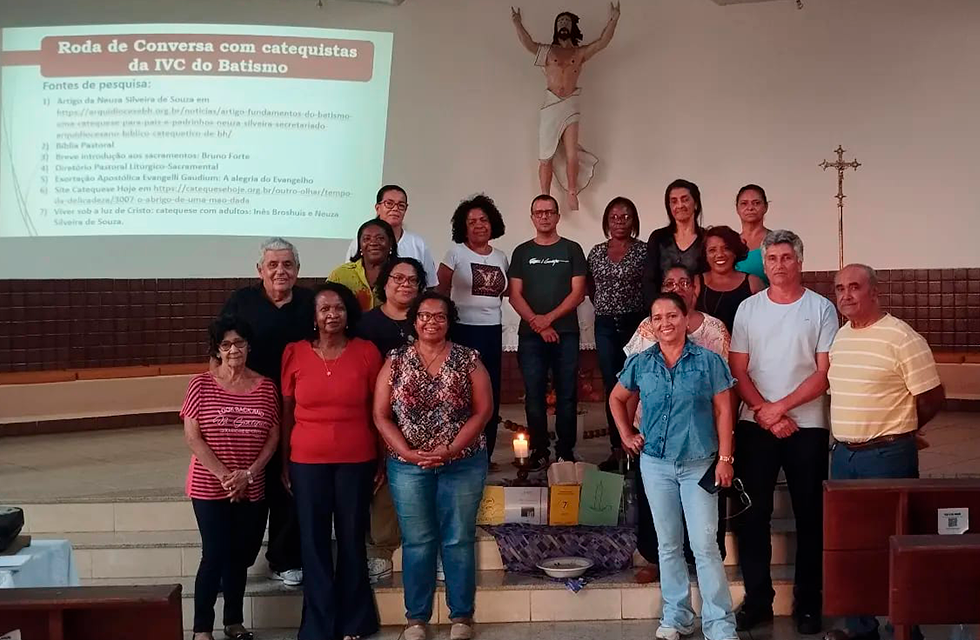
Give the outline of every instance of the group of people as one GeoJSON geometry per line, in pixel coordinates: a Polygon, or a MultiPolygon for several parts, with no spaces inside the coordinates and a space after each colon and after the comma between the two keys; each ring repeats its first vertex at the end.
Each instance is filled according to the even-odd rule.
{"type": "MultiPolygon", "coordinates": [[[[401,545],[407,640],[426,639],[438,571],[444,573],[454,640],[472,638],[475,601],[475,523],[499,422],[503,297],[520,316],[518,362],[524,381],[532,469],[544,469],[551,460],[547,422],[549,372],[555,395],[556,460],[575,461],[579,335],[577,308],[588,294],[595,308],[596,346],[605,387],[611,454],[602,467],[617,468],[626,456],[639,457],[638,549],[650,564],[637,574],[638,581],[662,580],[663,616],[655,637],[673,640],[694,631],[687,563],[695,564],[702,597],[702,627],[709,640],[729,640],[773,617],[770,529],[777,475],[784,471],[797,524],[794,616],[802,634],[821,631],[822,482],[827,478],[831,429],[835,439],[830,470],[832,477],[916,477],[915,432],[938,412],[945,397],[927,343],[907,325],[879,309],[873,268],[851,264],[836,276],[837,307],[849,322],[839,331],[834,305],[802,284],[803,243],[794,232],[766,229],[767,197],[762,187],[747,184],[735,197],[741,231],[724,226],[703,228],[700,190],[692,181],[674,180],[664,192],[668,224],[640,241],[640,216],[632,200],[618,196],[605,207],[601,225],[607,239],[585,254],[579,244],[558,234],[559,204],[549,195],[534,197],[529,210],[536,235],[507,255],[490,243],[505,233],[504,219],[491,199],[481,194],[461,203],[451,217],[452,246],[437,269],[424,240],[403,227],[409,201],[404,188],[388,184],[377,192],[376,216],[361,225],[345,262],[313,290],[298,286],[299,254],[290,242],[277,238],[264,242],[257,267],[261,282],[233,293],[210,330],[211,371],[192,378],[182,412],[192,460],[187,483],[204,544],[195,590],[195,640],[211,638],[217,592],[225,593],[225,634],[248,640],[241,613],[246,571],[258,555],[268,511],[270,570],[288,585],[304,585],[304,606],[299,638],[361,638],[377,632],[379,622],[370,584],[392,573],[392,553],[401,545]],[[735,613],[723,565],[728,490],[744,504],[734,523],[747,596],[735,613]]],[[[828,635],[836,640],[877,638],[875,618],[855,618],[828,635]]]]}

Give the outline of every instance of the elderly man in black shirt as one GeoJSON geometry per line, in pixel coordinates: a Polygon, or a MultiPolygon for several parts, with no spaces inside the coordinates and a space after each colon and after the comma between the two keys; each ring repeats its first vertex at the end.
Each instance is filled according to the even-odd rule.
{"type": "MultiPolygon", "coordinates": [[[[281,238],[271,238],[262,243],[260,261],[256,264],[260,282],[234,292],[223,307],[222,313],[235,315],[246,320],[253,330],[254,338],[249,350],[247,366],[258,373],[272,379],[278,387],[280,382],[282,354],[287,344],[308,337],[311,331],[313,319],[313,296],[310,290],[296,285],[300,265],[298,253],[293,244],[281,238]]],[[[270,461],[266,470],[267,485],[266,496],[269,508],[269,542],[266,556],[274,576],[290,586],[302,584],[302,573],[298,524],[291,496],[281,482],[282,468],[281,456],[277,453],[270,461]]]]}

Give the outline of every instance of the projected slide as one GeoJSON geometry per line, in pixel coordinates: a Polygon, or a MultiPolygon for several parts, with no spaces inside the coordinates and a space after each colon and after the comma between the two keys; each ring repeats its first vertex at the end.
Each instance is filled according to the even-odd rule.
{"type": "Polygon", "coordinates": [[[371,213],[382,175],[392,41],[389,33],[280,27],[146,24],[3,29],[0,42],[0,237],[98,235],[236,235],[349,238],[371,213]]]}

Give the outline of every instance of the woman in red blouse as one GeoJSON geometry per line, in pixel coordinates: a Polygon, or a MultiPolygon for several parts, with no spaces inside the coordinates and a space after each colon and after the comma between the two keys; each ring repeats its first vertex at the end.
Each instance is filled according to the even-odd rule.
{"type": "Polygon", "coordinates": [[[219,587],[224,593],[224,631],[227,636],[236,640],[251,640],[252,635],[243,626],[243,602],[247,570],[254,562],[262,543],[266,521],[265,485],[264,470],[278,444],[280,419],[278,393],[272,381],[245,367],[252,331],[245,321],[233,316],[222,316],[209,327],[210,354],[220,364],[211,371],[197,375],[190,381],[181,411],[186,440],[193,453],[185,487],[192,502],[202,539],[202,556],[195,582],[194,640],[213,640],[214,609],[219,587]]]}
{"type": "Polygon", "coordinates": [[[445,570],[446,598],[451,620],[450,640],[471,639],[475,599],[475,549],[476,515],[482,496],[488,465],[483,430],[494,406],[490,378],[476,350],[448,341],[448,336],[458,317],[454,303],[442,294],[427,291],[417,299],[408,312],[417,341],[392,351],[378,376],[374,402],[374,419],[390,450],[387,465],[390,487],[402,534],[403,582],[407,624],[402,636],[406,640],[426,640],[426,626],[431,617],[436,579],[436,557],[441,553],[445,570]]]}
{"type": "Polygon", "coordinates": [[[312,338],[287,345],[282,361],[283,424],[283,480],[295,496],[299,522],[304,578],[304,601],[299,640],[350,639],[373,634],[379,630],[378,614],[368,578],[365,538],[368,530],[370,498],[384,480],[383,467],[379,466],[379,441],[371,416],[374,389],[382,358],[373,343],[353,336],[362,311],[353,293],[345,285],[329,282],[315,288],[312,338]],[[331,528],[336,531],[337,558],[332,557],[331,528]]]}

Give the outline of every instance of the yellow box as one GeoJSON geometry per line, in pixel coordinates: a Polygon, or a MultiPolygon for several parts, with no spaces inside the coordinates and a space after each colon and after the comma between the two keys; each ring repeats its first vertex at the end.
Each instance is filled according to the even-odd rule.
{"type": "Polygon", "coordinates": [[[557,526],[578,525],[581,485],[555,485],[550,488],[549,525],[557,526]]]}
{"type": "Polygon", "coordinates": [[[504,523],[504,487],[500,486],[486,485],[484,491],[477,515],[476,524],[481,525],[499,525],[504,523]]]}

